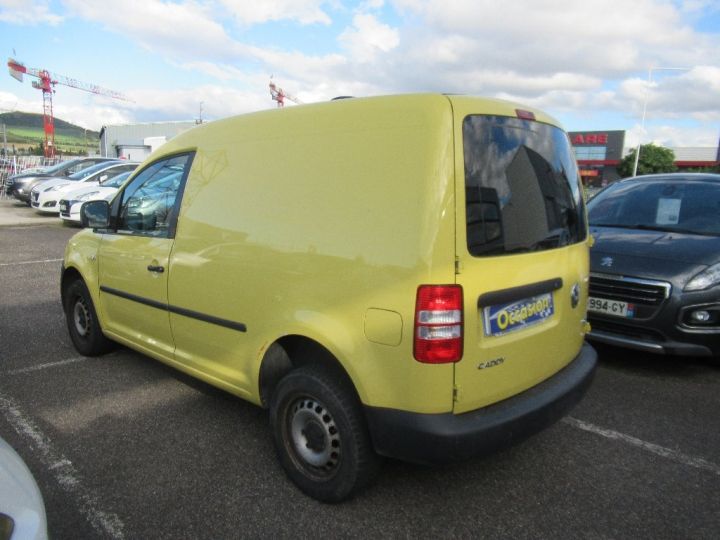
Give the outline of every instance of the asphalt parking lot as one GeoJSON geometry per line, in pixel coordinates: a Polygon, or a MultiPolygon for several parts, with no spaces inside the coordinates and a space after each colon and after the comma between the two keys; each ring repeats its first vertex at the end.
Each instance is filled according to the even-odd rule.
{"type": "MultiPolygon", "coordinates": [[[[592,389],[570,417],[518,446],[488,458],[445,468],[425,468],[392,461],[386,463],[377,483],[352,501],[336,506],[323,505],[304,496],[288,482],[274,458],[266,412],[122,347],[101,359],[78,357],[68,338],[59,297],[60,264],[66,240],[78,230],[60,225],[54,218],[31,222],[5,221],[0,230],[0,435],[16,448],[35,475],[45,500],[51,538],[106,538],[403,537],[412,538],[719,538],[720,530],[720,367],[704,360],[657,357],[602,348],[600,366],[592,389]]],[[[31,215],[32,211],[1,200],[0,211],[31,215]]]]}

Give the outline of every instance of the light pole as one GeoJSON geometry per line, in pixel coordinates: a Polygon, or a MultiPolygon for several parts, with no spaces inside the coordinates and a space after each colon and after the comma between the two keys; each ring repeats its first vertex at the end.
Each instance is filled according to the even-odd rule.
{"type": "MultiPolygon", "coordinates": [[[[650,67],[648,70],[648,78],[643,105],[643,110],[641,122],[641,127],[642,135],[645,131],[645,123],[650,87],[652,83],[652,72],[661,70],[676,71],[688,71],[692,68],[678,67],[650,67]]],[[[636,152],[632,176],[636,176],[638,165],[641,146],[641,141],[639,141],[636,152]]]]}

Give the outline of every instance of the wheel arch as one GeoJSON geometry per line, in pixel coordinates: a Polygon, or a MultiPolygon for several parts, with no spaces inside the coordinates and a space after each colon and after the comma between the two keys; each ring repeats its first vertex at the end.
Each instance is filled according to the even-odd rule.
{"type": "Polygon", "coordinates": [[[352,392],[357,401],[361,402],[358,392],[350,376],[342,364],[332,352],[313,339],[300,335],[287,335],[278,339],[267,348],[262,360],[258,379],[260,400],[262,407],[268,408],[272,394],[280,381],[286,374],[293,370],[304,366],[313,365],[318,366],[330,373],[348,389],[352,392]]]}
{"type": "Polygon", "coordinates": [[[61,276],[60,290],[61,294],[61,300],[63,307],[65,304],[65,297],[68,284],[77,279],[84,280],[83,276],[77,268],[71,266],[63,269],[61,276]]]}

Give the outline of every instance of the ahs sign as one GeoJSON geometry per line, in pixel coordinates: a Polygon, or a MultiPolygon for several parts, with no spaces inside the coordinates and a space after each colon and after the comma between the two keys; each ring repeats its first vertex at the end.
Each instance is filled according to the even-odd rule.
{"type": "Polygon", "coordinates": [[[572,136],[572,141],[571,141],[573,145],[594,144],[602,144],[604,145],[608,143],[608,133],[601,133],[599,134],[576,134],[572,136]]]}

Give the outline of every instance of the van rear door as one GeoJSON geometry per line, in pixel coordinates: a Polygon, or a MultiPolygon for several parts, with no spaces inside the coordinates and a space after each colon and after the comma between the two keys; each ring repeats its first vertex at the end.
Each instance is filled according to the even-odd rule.
{"type": "Polygon", "coordinates": [[[456,236],[457,284],[462,285],[464,300],[464,350],[462,359],[455,365],[455,395],[454,412],[461,413],[501,401],[540,383],[567,365],[579,352],[582,346],[589,270],[586,221],[577,167],[566,133],[538,112],[517,111],[511,104],[491,102],[489,112],[477,113],[478,103],[466,98],[452,99],[455,116],[456,163],[456,236]]]}

